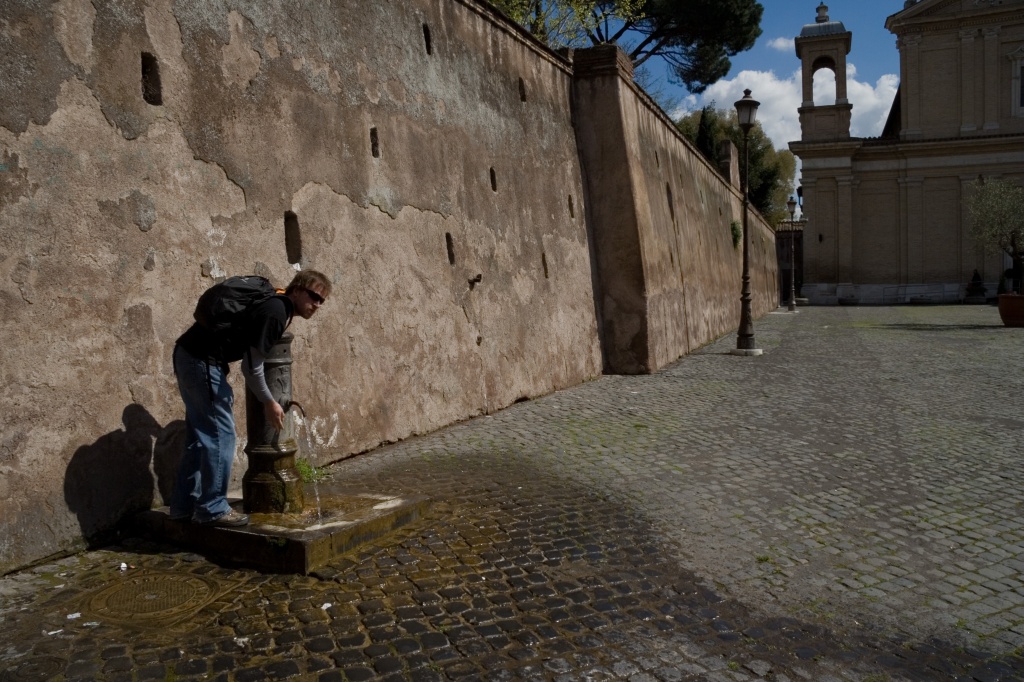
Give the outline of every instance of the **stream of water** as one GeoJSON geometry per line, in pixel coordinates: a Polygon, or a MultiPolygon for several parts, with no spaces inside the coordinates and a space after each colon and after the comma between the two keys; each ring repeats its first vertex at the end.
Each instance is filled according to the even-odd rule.
{"type": "MultiPolygon", "coordinates": [[[[299,455],[309,463],[310,467],[314,467],[314,452],[312,433],[312,429],[309,427],[300,406],[300,414],[294,414],[295,426],[299,455]]],[[[323,524],[322,508],[319,491],[318,478],[319,478],[315,470],[312,478],[312,482],[316,501],[317,523],[319,525],[323,524]]]]}

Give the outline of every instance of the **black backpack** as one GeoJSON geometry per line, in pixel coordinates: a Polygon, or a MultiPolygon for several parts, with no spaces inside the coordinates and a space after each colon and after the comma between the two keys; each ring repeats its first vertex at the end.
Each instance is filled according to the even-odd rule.
{"type": "Polygon", "coordinates": [[[199,299],[193,315],[198,323],[218,335],[224,335],[245,318],[246,311],[253,306],[270,298],[277,293],[272,284],[264,277],[254,275],[230,277],[206,290],[199,299]]]}

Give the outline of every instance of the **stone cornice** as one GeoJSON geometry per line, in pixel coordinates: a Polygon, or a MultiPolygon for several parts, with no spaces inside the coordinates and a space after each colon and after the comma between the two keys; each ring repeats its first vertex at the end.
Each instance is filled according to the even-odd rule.
{"type": "Polygon", "coordinates": [[[1024,133],[1003,133],[1005,134],[985,135],[945,138],[934,138],[907,140],[893,140],[877,138],[861,138],[860,140],[865,148],[873,149],[884,148],[906,148],[913,147],[917,149],[931,147],[941,148],[977,146],[1004,146],[1008,143],[1017,141],[1024,145],[1024,133]]]}
{"type": "Polygon", "coordinates": [[[843,33],[837,33],[818,36],[812,36],[796,37],[794,40],[794,45],[797,57],[802,59],[802,52],[805,47],[809,47],[816,43],[830,44],[831,43],[841,42],[846,50],[846,55],[850,53],[852,42],[852,32],[847,31],[843,33]]]}
{"type": "Polygon", "coordinates": [[[852,138],[848,140],[838,141],[793,141],[789,143],[790,151],[797,155],[804,154],[818,156],[852,156],[863,144],[864,140],[860,138],[852,138]]]}
{"type": "Polygon", "coordinates": [[[1013,7],[1007,8],[1001,7],[995,11],[973,13],[956,16],[947,16],[931,18],[923,17],[918,21],[907,22],[898,26],[886,26],[890,31],[899,37],[916,34],[926,34],[951,31],[960,31],[987,27],[996,28],[1000,25],[1015,22],[1024,22],[1024,7],[1013,7]]]}

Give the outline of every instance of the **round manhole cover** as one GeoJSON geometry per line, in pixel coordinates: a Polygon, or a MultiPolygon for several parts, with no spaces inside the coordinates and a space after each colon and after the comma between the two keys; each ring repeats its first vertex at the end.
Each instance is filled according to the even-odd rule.
{"type": "Polygon", "coordinates": [[[66,668],[66,662],[62,659],[50,656],[43,656],[26,661],[0,673],[0,679],[4,682],[41,682],[63,674],[66,668]]]}
{"type": "Polygon", "coordinates": [[[169,624],[200,609],[216,596],[217,586],[198,576],[171,574],[146,574],[131,577],[100,590],[87,600],[85,610],[104,620],[142,625],[156,625],[169,624]]]}

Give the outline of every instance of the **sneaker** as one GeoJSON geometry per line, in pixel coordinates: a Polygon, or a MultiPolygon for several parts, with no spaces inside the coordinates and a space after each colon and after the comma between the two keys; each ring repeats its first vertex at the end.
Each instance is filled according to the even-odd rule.
{"type": "Polygon", "coordinates": [[[233,508],[223,515],[211,521],[205,522],[201,525],[221,527],[233,527],[244,526],[249,523],[249,515],[242,513],[236,512],[233,508]]]}

